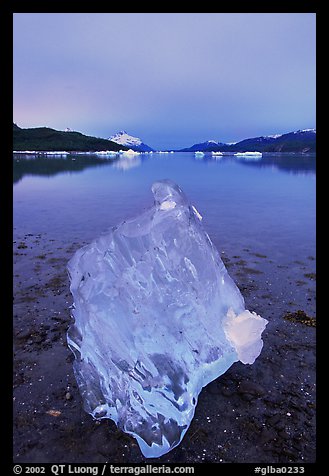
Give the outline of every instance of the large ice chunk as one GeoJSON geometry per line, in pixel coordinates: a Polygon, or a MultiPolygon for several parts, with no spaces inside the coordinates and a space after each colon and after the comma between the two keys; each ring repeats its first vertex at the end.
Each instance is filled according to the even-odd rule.
{"type": "Polygon", "coordinates": [[[75,253],[68,266],[74,303],[73,316],[75,320],[68,332],[68,343],[75,356],[74,371],[84,402],[85,409],[95,418],[109,418],[115,421],[119,428],[135,437],[145,457],[157,457],[169,451],[180,443],[192,420],[200,391],[203,387],[226,371],[235,361],[252,364],[262,349],[261,334],[267,323],[265,319],[245,309],[244,299],[228,273],[218,253],[201,224],[201,216],[194,206],[190,205],[181,189],[172,181],[162,180],[153,184],[154,206],[135,218],[126,221],[75,253]]]}

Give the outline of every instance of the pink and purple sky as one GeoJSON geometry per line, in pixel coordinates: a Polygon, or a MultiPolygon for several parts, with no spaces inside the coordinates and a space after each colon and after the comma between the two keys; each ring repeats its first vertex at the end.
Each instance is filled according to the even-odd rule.
{"type": "Polygon", "coordinates": [[[14,121],[21,127],[35,127],[46,126],[61,130],[68,127],[88,135],[106,138],[123,129],[156,149],[182,148],[211,139],[226,142],[231,142],[261,135],[268,135],[315,127],[315,88],[316,13],[14,13],[14,121]]]}

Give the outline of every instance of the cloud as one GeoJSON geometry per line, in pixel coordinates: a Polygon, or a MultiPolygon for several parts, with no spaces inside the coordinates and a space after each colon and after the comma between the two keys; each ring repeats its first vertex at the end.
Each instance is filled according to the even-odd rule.
{"type": "Polygon", "coordinates": [[[146,131],[150,126],[153,135],[169,137],[181,129],[181,140],[189,143],[198,129],[211,132],[217,127],[233,140],[231,131],[254,128],[255,135],[262,134],[276,117],[278,129],[282,123],[293,126],[300,120],[300,128],[314,126],[315,116],[315,14],[195,14],[117,13],[107,14],[21,14],[14,14],[14,116],[18,123],[41,122],[57,125],[64,121],[91,133],[99,127],[99,136],[118,124],[125,129],[132,128],[146,131]],[[307,125],[301,122],[308,119],[307,125]]]}

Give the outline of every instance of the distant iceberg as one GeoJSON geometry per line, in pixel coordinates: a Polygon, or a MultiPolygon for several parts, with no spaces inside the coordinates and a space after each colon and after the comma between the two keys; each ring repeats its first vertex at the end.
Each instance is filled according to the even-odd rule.
{"type": "Polygon", "coordinates": [[[235,156],[240,157],[247,157],[251,156],[253,157],[260,158],[262,157],[262,153],[261,152],[253,151],[247,151],[245,152],[239,152],[234,154],[235,156]]]}
{"type": "Polygon", "coordinates": [[[105,151],[99,151],[95,152],[95,155],[103,157],[115,157],[120,153],[116,151],[111,151],[107,150],[105,151]]]}
{"type": "Polygon", "coordinates": [[[135,151],[131,149],[130,149],[126,151],[124,151],[120,150],[120,154],[124,155],[122,156],[127,156],[128,158],[128,156],[132,157],[138,155],[140,155],[140,152],[135,151]]]}
{"type": "Polygon", "coordinates": [[[200,151],[195,151],[195,156],[198,157],[204,157],[205,153],[204,155],[204,152],[200,151]]]}
{"type": "Polygon", "coordinates": [[[63,151],[48,151],[43,153],[46,155],[49,156],[65,156],[69,155],[69,152],[63,151]]]}
{"type": "Polygon", "coordinates": [[[219,151],[212,151],[212,155],[217,156],[223,156],[223,153],[219,151]]]}
{"type": "Polygon", "coordinates": [[[32,155],[36,155],[57,156],[66,156],[70,154],[69,152],[65,151],[37,151],[33,150],[17,151],[14,150],[13,153],[16,154],[32,155]]]}

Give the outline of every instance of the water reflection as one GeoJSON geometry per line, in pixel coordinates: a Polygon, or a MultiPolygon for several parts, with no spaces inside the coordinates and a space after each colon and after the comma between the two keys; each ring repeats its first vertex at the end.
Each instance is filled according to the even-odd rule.
{"type": "Polygon", "coordinates": [[[297,173],[304,172],[315,173],[316,169],[316,160],[315,156],[309,155],[295,154],[297,155],[265,155],[259,160],[240,160],[244,165],[258,167],[275,167],[281,170],[288,172],[297,173]]]}
{"type": "Polygon", "coordinates": [[[113,167],[126,171],[132,168],[138,167],[142,164],[142,160],[140,156],[141,155],[133,156],[127,156],[123,155],[121,156],[120,156],[118,160],[117,160],[113,163],[113,167]]]}
{"type": "Polygon", "coordinates": [[[240,156],[226,155],[218,156],[207,153],[203,156],[196,156],[193,158],[199,162],[210,163],[216,163],[220,164],[226,161],[238,162],[241,164],[248,166],[261,167],[259,168],[268,167],[277,168],[284,171],[295,173],[306,172],[315,173],[316,169],[316,159],[315,155],[289,154],[265,154],[261,157],[245,156],[240,156]]]}
{"type": "Polygon", "coordinates": [[[109,156],[109,157],[97,155],[70,155],[67,157],[54,155],[50,157],[43,156],[18,154],[14,154],[13,159],[13,182],[16,183],[20,181],[25,175],[42,176],[52,176],[63,173],[69,173],[80,172],[87,168],[104,166],[109,164],[113,164],[120,160],[117,156],[109,156]]]}
{"type": "Polygon", "coordinates": [[[306,256],[313,254],[315,226],[315,157],[299,156],[264,156],[260,161],[244,161],[233,156],[219,156],[218,160],[209,154],[199,160],[194,160],[194,153],[180,152],[170,154],[143,154],[129,158],[120,156],[113,159],[93,156],[74,156],[51,158],[14,158],[14,196],[15,224],[27,233],[49,231],[59,236],[65,231],[65,237],[70,236],[74,240],[93,237],[94,230],[102,230],[138,213],[152,202],[151,185],[159,179],[169,178],[179,184],[200,212],[211,236],[217,237],[219,246],[229,245],[250,248],[253,242],[260,253],[269,254],[267,248],[280,246],[282,253],[290,252],[292,242],[306,256]]]}
{"type": "MultiPolygon", "coordinates": [[[[186,167],[185,159],[209,165],[212,164],[219,167],[228,162],[235,162],[247,167],[276,168],[286,172],[295,173],[309,173],[314,174],[316,169],[316,161],[315,156],[305,155],[273,154],[265,155],[261,158],[247,157],[237,157],[230,155],[225,155],[218,156],[207,153],[203,156],[185,152],[170,154],[170,158],[161,156],[155,153],[151,157],[143,154],[135,155],[118,155],[114,156],[94,155],[87,155],[51,156],[47,157],[43,156],[35,156],[19,154],[14,154],[13,159],[13,182],[18,183],[25,175],[44,176],[52,176],[63,173],[77,173],[89,168],[108,166],[124,171],[140,167],[144,161],[149,162],[151,168],[157,168],[160,160],[162,164],[166,163],[170,169],[174,161],[178,167],[186,167]]],[[[191,174],[194,169],[190,161],[191,167],[191,174]]]]}

